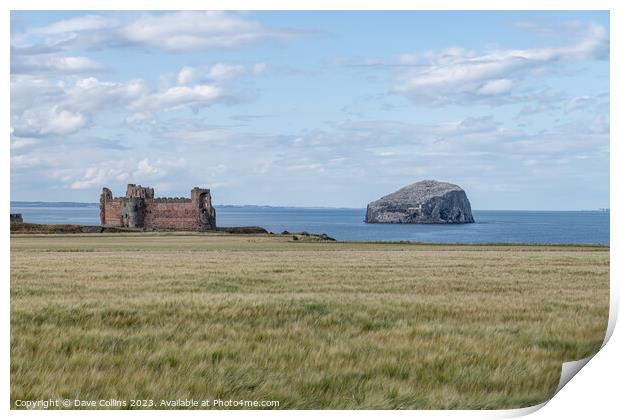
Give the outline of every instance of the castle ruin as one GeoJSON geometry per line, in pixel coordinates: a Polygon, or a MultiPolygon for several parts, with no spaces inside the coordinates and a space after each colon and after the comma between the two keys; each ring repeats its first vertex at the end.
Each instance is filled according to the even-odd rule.
{"type": "Polygon", "coordinates": [[[100,199],[100,215],[101,225],[105,227],[116,226],[138,228],[191,230],[206,230],[215,229],[216,225],[215,210],[212,205],[210,190],[196,187],[191,190],[191,198],[154,198],[154,189],[133,184],[128,184],[125,196],[114,198],[110,189],[103,187],[100,199]]]}

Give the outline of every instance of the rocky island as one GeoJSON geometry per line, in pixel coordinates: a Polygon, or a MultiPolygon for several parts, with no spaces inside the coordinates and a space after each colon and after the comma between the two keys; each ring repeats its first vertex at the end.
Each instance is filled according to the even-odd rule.
{"type": "Polygon", "coordinates": [[[394,192],[368,204],[365,219],[365,223],[412,223],[423,224],[470,223],[474,222],[470,204],[465,192],[462,188],[454,184],[432,180],[425,180],[404,187],[394,192]]]}

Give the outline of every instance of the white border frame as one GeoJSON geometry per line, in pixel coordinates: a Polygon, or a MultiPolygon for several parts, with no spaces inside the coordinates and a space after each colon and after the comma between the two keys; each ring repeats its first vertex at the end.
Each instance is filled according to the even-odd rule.
{"type": "MultiPolygon", "coordinates": [[[[619,163],[618,147],[612,140],[618,138],[618,66],[618,45],[614,42],[619,22],[617,1],[607,0],[555,0],[506,0],[502,1],[476,0],[399,1],[395,0],[313,0],[280,1],[276,0],[215,0],[207,2],[196,0],[134,0],[130,2],[118,0],[87,3],[75,0],[57,0],[53,3],[41,0],[3,1],[4,9],[0,26],[3,32],[2,54],[6,59],[0,69],[4,86],[10,86],[10,10],[263,10],[610,10],[610,58],[610,239],[611,251],[610,318],[604,346],[583,369],[576,380],[571,381],[549,402],[538,406],[515,410],[477,411],[456,410],[452,411],[390,411],[352,410],[348,411],[320,410],[270,412],[266,411],[184,411],[183,416],[195,418],[207,416],[215,419],[233,417],[245,418],[290,417],[293,413],[296,417],[309,419],[318,416],[349,418],[401,417],[442,418],[505,418],[519,416],[534,412],[536,418],[581,418],[588,416],[607,418],[609,413],[617,412],[617,393],[619,366],[614,354],[620,354],[620,342],[612,333],[616,323],[618,312],[619,285],[617,245],[620,228],[618,214],[618,167],[619,163]]],[[[10,245],[9,224],[6,220],[0,227],[2,236],[2,297],[4,305],[1,315],[3,337],[0,391],[4,410],[10,410],[10,338],[9,328],[10,302],[10,245]]],[[[10,142],[5,141],[0,153],[0,163],[3,175],[1,180],[2,210],[5,214],[10,212],[10,142]]],[[[167,418],[175,414],[169,411],[152,410],[139,412],[91,410],[86,415],[95,418],[120,417],[167,418]]],[[[11,410],[9,415],[20,418],[44,417],[49,418],[81,418],[86,414],[78,411],[29,411],[11,410]]],[[[5,94],[2,104],[2,127],[8,135],[10,127],[10,95],[5,94]]]]}

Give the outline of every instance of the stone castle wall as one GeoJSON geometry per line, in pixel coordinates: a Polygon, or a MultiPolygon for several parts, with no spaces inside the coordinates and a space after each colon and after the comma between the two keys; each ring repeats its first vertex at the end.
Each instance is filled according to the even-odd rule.
{"type": "Polygon", "coordinates": [[[120,213],[120,202],[118,199],[117,201],[107,202],[105,205],[105,220],[102,219],[101,226],[121,226],[120,213]]]}
{"type": "Polygon", "coordinates": [[[215,218],[215,210],[212,205],[211,200],[210,190],[196,187],[191,192],[191,198],[154,198],[154,189],[137,185],[129,184],[125,196],[114,198],[109,188],[103,188],[100,200],[100,217],[102,226],[116,226],[140,228],[190,230],[202,230],[215,229],[216,225],[215,218]]]}
{"type": "Polygon", "coordinates": [[[144,220],[146,225],[155,228],[173,228],[188,230],[192,230],[197,228],[197,207],[189,200],[185,202],[166,201],[160,202],[153,200],[147,200],[147,209],[144,220]]]}

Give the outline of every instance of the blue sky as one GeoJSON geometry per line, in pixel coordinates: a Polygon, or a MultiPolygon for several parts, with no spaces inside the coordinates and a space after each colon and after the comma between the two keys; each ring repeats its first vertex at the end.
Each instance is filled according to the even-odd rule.
{"type": "Polygon", "coordinates": [[[154,186],[157,196],[187,196],[193,186],[211,187],[216,204],[257,204],[307,206],[360,207],[400,187],[427,178],[457,183],[466,190],[474,209],[589,209],[609,206],[609,17],[607,12],[415,12],[11,12],[11,200],[96,202],[104,184],[121,196],[128,182],[154,186]]]}

